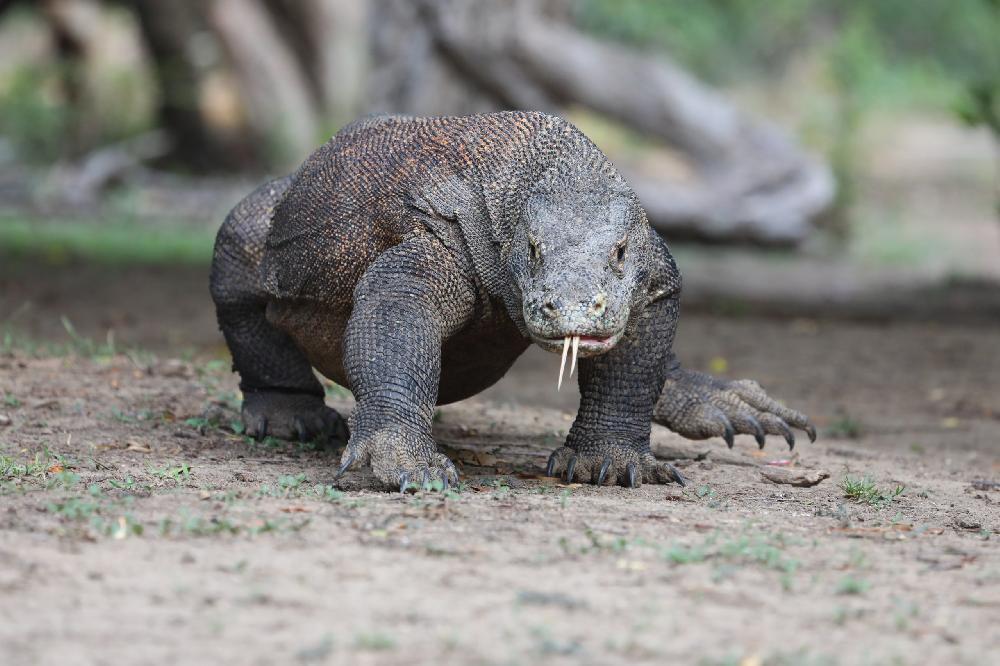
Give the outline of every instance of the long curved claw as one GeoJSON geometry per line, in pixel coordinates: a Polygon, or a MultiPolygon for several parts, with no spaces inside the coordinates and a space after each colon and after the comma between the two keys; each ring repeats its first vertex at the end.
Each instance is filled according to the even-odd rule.
{"type": "Polygon", "coordinates": [[[546,477],[552,477],[554,473],[555,467],[556,462],[554,453],[549,458],[546,469],[546,477]]]}
{"type": "Polygon", "coordinates": [[[409,485],[410,479],[409,472],[404,471],[400,474],[399,478],[400,484],[399,493],[405,493],[409,485]]]}
{"type": "Polygon", "coordinates": [[[258,426],[257,432],[255,434],[255,438],[257,442],[263,441],[266,436],[268,422],[268,418],[264,415],[260,420],[258,426]]]}
{"type": "Polygon", "coordinates": [[[577,458],[574,454],[569,460],[567,464],[566,471],[566,479],[567,483],[572,483],[575,467],[577,463],[577,458]]]}
{"type": "Polygon", "coordinates": [[[734,445],[735,431],[732,425],[727,419],[724,424],[724,432],[723,437],[729,449],[733,449],[734,445]]]}
{"type": "Polygon", "coordinates": [[[336,478],[340,477],[355,463],[356,457],[353,450],[348,453],[347,461],[346,459],[340,467],[335,477],[336,478]]]}
{"type": "Polygon", "coordinates": [[[425,468],[423,472],[422,487],[423,490],[429,490],[431,487],[431,483],[430,470],[425,468]]]}
{"type": "Polygon", "coordinates": [[[442,492],[446,492],[449,490],[450,484],[449,480],[449,476],[447,472],[442,474],[442,492]]]}
{"type": "Polygon", "coordinates": [[[817,438],[817,432],[815,427],[811,423],[807,423],[804,428],[806,432],[811,443],[815,442],[817,438]]]}
{"type": "Polygon", "coordinates": [[[597,485],[603,485],[612,461],[611,456],[606,456],[603,461],[598,473],[597,485]]]}
{"type": "Polygon", "coordinates": [[[687,485],[688,479],[681,474],[677,468],[669,463],[664,463],[665,466],[670,470],[678,484],[683,487],[687,485]]]}
{"type": "MultiPolygon", "coordinates": [[[[450,460],[448,460],[447,465],[448,470],[454,477],[457,484],[460,479],[460,475],[454,463],[450,460]]],[[[446,472],[446,485],[447,483],[447,479],[448,475],[446,472]]]]}
{"type": "Polygon", "coordinates": [[[306,425],[305,424],[301,417],[296,416],[294,420],[294,425],[298,440],[301,444],[309,441],[306,425]]]}
{"type": "Polygon", "coordinates": [[[638,479],[638,472],[636,464],[632,462],[627,464],[626,468],[628,480],[628,484],[630,488],[636,488],[638,479]]]}
{"type": "Polygon", "coordinates": [[[779,422],[778,426],[788,445],[789,450],[793,450],[795,445],[795,436],[791,429],[783,422],[779,422]]]}
{"type": "Polygon", "coordinates": [[[766,439],[765,431],[757,419],[747,414],[746,419],[754,430],[753,436],[760,450],[764,448],[766,439]]]}

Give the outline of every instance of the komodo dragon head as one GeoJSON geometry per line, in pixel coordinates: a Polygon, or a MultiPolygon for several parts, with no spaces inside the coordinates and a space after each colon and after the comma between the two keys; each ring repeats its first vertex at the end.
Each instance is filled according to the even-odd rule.
{"type": "Polygon", "coordinates": [[[575,367],[577,356],[590,356],[604,353],[615,347],[625,333],[631,318],[645,305],[652,254],[652,236],[645,214],[634,194],[618,177],[598,170],[572,179],[558,177],[542,180],[525,200],[522,218],[516,226],[507,256],[508,267],[522,295],[522,313],[529,336],[542,348],[562,355],[560,387],[567,357],[571,355],[570,377],[575,367]]]}

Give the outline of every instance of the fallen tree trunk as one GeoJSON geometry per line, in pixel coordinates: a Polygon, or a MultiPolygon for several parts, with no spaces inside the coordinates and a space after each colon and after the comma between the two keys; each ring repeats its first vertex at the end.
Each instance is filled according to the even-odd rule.
{"type": "MultiPolygon", "coordinates": [[[[382,69],[398,67],[412,74],[417,69],[447,68],[469,81],[470,96],[481,107],[484,93],[496,108],[538,109],[559,112],[570,106],[583,106],[646,134],[663,140],[686,156],[694,178],[672,182],[624,167],[623,171],[644,203],[652,225],[670,238],[695,237],[713,240],[743,240],[767,244],[797,244],[812,232],[812,220],[833,203],[834,181],[826,165],[803,152],[780,127],[747,115],[721,95],[702,84],[664,58],[646,55],[592,38],[540,12],[534,3],[512,2],[476,3],[424,0],[411,10],[407,23],[412,35],[414,22],[422,22],[436,49],[396,49],[407,57],[407,63],[382,62],[382,69]]],[[[453,108],[435,108],[435,98],[425,96],[395,97],[396,110],[414,113],[455,113],[453,108]]],[[[377,21],[392,25],[392,3],[383,3],[377,21]]]]}

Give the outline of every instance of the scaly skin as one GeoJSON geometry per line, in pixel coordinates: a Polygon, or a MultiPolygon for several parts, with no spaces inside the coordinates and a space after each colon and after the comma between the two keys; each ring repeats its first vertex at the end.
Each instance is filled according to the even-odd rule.
{"type": "Polygon", "coordinates": [[[263,185],[233,210],[218,234],[210,282],[220,324],[241,377],[247,432],[260,436],[311,438],[348,435],[342,418],[323,404],[323,394],[312,368],[352,390],[357,400],[340,472],[367,464],[384,486],[403,488],[412,483],[457,482],[457,470],[437,449],[431,436],[433,406],[471,396],[496,382],[530,343],[570,356],[569,367],[579,364],[580,410],[564,445],[550,456],[548,472],[602,484],[685,482],[673,467],[654,458],[648,442],[653,419],[692,439],[721,435],[731,444],[734,433],[785,435],[791,445],[790,425],[815,434],[805,417],[774,402],[753,382],[726,382],[679,368],[672,351],[682,281],[665,243],[652,231],[636,196],[601,151],[567,121],[540,113],[509,112],[456,118],[373,117],[350,125],[317,151],[293,175],[263,185]]]}

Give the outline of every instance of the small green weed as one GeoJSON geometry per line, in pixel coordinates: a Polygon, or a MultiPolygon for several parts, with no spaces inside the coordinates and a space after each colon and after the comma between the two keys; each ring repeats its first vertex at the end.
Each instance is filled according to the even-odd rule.
{"type": "Polygon", "coordinates": [[[355,650],[374,651],[385,651],[394,649],[397,641],[387,634],[376,632],[359,634],[355,639],[354,644],[355,650]]]}
{"type": "Polygon", "coordinates": [[[4,481],[19,480],[28,477],[44,477],[49,464],[49,458],[47,454],[40,453],[36,453],[32,461],[24,463],[17,462],[14,458],[7,456],[0,455],[0,481],[4,481]]]}
{"type": "Polygon", "coordinates": [[[317,496],[321,500],[333,503],[340,502],[344,497],[344,493],[341,491],[330,485],[322,484],[315,484],[312,489],[313,494],[317,496]]]}
{"type": "Polygon", "coordinates": [[[188,481],[191,477],[192,473],[192,469],[190,465],[183,462],[173,466],[166,466],[162,468],[153,468],[147,465],[147,472],[155,477],[171,480],[178,484],[188,481]]]}
{"type": "Polygon", "coordinates": [[[108,479],[108,484],[114,489],[130,491],[136,489],[136,481],[132,476],[128,475],[123,480],[113,479],[108,479]]]}
{"type": "Polygon", "coordinates": [[[854,477],[847,475],[842,480],[839,485],[845,497],[856,502],[878,507],[886,506],[905,492],[905,486],[899,485],[890,491],[884,491],[878,487],[870,476],[860,477],[854,477]]]}
{"type": "Polygon", "coordinates": [[[117,408],[112,408],[111,412],[111,417],[116,421],[123,423],[132,423],[136,421],[136,418],[128,414],[117,408]]]}
{"type": "Polygon", "coordinates": [[[838,582],[836,590],[837,594],[842,595],[861,595],[868,591],[870,587],[870,583],[862,579],[847,575],[838,582]]]}
{"type": "Polygon", "coordinates": [[[263,484],[257,495],[263,496],[283,498],[296,497],[300,496],[303,486],[307,479],[305,472],[293,475],[285,475],[279,476],[275,484],[263,484]]]}
{"type": "Polygon", "coordinates": [[[51,474],[47,478],[46,486],[49,490],[58,488],[65,489],[71,489],[79,482],[81,477],[77,474],[69,470],[64,470],[51,474]]]}
{"type": "Polygon", "coordinates": [[[679,544],[675,544],[662,551],[662,557],[673,564],[686,564],[703,562],[710,555],[704,546],[679,544]]]}

